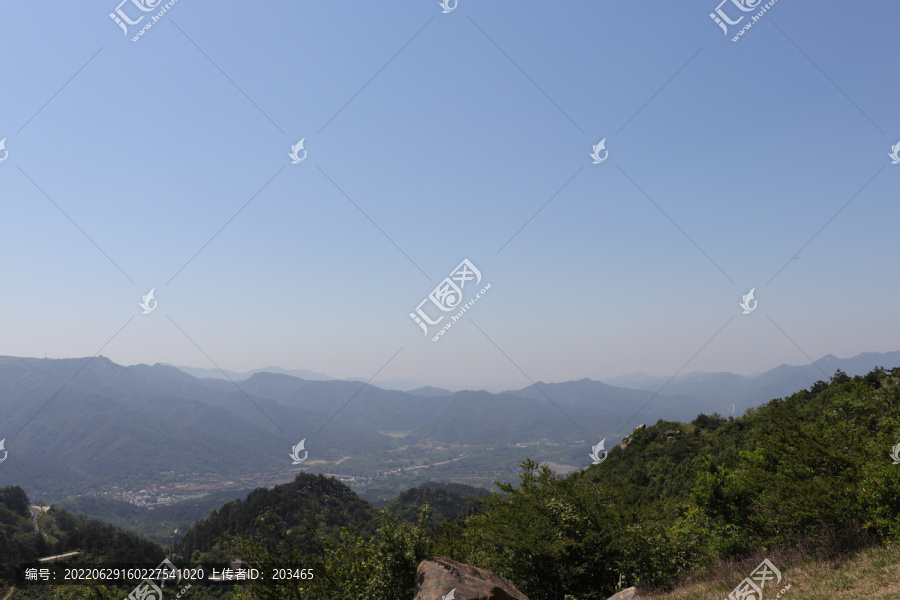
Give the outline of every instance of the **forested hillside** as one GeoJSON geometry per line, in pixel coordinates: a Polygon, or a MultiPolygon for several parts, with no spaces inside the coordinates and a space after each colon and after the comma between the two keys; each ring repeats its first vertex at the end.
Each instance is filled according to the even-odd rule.
{"type": "Polygon", "coordinates": [[[667,586],[721,559],[742,557],[764,548],[792,547],[808,552],[846,552],[867,544],[894,541],[900,532],[900,468],[888,455],[900,439],[900,369],[876,369],[864,377],[850,378],[839,370],[829,382],[819,381],[809,389],[769,403],[737,418],[701,415],[690,424],[663,422],[634,432],[600,464],[563,479],[534,463],[526,463],[518,486],[502,485],[503,494],[487,498],[480,512],[447,527],[434,546],[434,551],[493,570],[514,582],[533,600],[549,600],[560,589],[578,597],[588,597],[597,590],[614,591],[617,585],[667,586]]]}
{"type": "MultiPolygon", "coordinates": [[[[0,591],[13,583],[15,564],[76,551],[79,564],[98,564],[102,562],[135,562],[158,564],[165,556],[165,550],[156,544],[98,521],[78,516],[53,508],[33,520],[29,499],[23,490],[17,487],[0,487],[0,591]]],[[[31,590],[31,595],[39,597],[50,593],[47,589],[42,592],[31,590]]]]}
{"type": "Polygon", "coordinates": [[[99,497],[83,496],[66,499],[55,505],[72,513],[87,515],[125,530],[130,531],[164,546],[168,546],[181,539],[192,524],[209,516],[212,512],[228,502],[246,496],[249,491],[236,491],[234,492],[216,492],[201,498],[186,500],[171,504],[149,508],[136,506],[132,503],[99,497]]]}
{"type": "Polygon", "coordinates": [[[427,502],[430,509],[426,524],[431,528],[437,527],[441,523],[461,517],[477,509],[476,500],[491,494],[487,490],[463,484],[429,482],[420,486],[405,491],[387,505],[389,514],[409,524],[417,524],[419,512],[427,502]]]}
{"type": "Polygon", "coordinates": [[[205,520],[195,523],[175,547],[176,558],[197,562],[222,561],[232,558],[225,554],[221,541],[237,534],[254,534],[260,530],[260,517],[269,513],[285,536],[294,539],[304,551],[311,552],[315,550],[314,536],[306,530],[307,523],[314,523],[327,532],[336,532],[345,527],[367,534],[375,533],[376,513],[372,507],[337,480],[320,475],[300,474],[293,482],[268,489],[256,489],[244,499],[228,503],[216,510],[205,520]]]}

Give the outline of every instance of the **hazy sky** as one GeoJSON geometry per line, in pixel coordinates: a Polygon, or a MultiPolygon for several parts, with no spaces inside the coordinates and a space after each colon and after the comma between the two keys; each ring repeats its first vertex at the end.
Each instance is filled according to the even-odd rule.
{"type": "Polygon", "coordinates": [[[897,45],[900,3],[879,0],[854,11],[852,4],[779,0],[734,43],[730,38],[764,6],[745,13],[731,0],[719,7],[730,20],[745,17],[726,34],[710,17],[718,0],[618,2],[460,2],[446,14],[437,1],[240,3],[178,0],[135,43],[131,39],[165,4],[143,13],[132,0],[118,7],[133,24],[126,34],[110,17],[118,0],[76,3],[0,3],[0,135],[9,156],[0,164],[0,354],[57,358],[101,354],[123,364],[162,362],[242,371],[268,365],[315,370],[337,377],[413,380],[456,388],[521,388],[536,380],[600,379],[638,370],[660,375],[706,369],[748,373],[822,357],[898,350],[899,168],[888,155],[900,139],[897,45]],[[465,258],[482,273],[462,289],[464,303],[489,283],[489,290],[435,343],[431,339],[450,317],[424,331],[409,316],[419,305],[432,320],[444,314],[428,297],[465,258]],[[145,315],[138,303],[152,287],[157,309],[145,315]],[[745,315],[738,303],[752,287],[757,308],[745,315]],[[302,137],[306,159],[294,165],[288,153],[302,137]],[[605,137],[604,162],[593,164],[591,148],[605,137]]]}

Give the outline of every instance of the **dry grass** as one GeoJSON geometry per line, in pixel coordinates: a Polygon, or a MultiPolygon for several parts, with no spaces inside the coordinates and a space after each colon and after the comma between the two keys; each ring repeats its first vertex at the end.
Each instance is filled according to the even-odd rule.
{"type": "MultiPolygon", "coordinates": [[[[773,553],[767,557],[781,570],[783,578],[778,586],[767,586],[764,591],[764,600],[774,600],[779,591],[790,583],[791,587],[782,595],[780,600],[900,600],[900,546],[870,548],[843,559],[812,559],[773,553]]],[[[766,556],[760,556],[740,563],[724,563],[713,566],[703,580],[689,581],[670,593],[658,593],[639,597],[648,600],[726,600],[728,595],[766,556]]]]}

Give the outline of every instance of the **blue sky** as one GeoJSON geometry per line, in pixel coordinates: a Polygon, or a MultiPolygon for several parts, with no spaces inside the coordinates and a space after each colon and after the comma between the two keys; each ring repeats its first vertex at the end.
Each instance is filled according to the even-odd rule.
{"type": "MultiPolygon", "coordinates": [[[[900,138],[896,41],[900,5],[881,0],[860,11],[845,5],[779,0],[735,44],[709,18],[716,1],[516,3],[462,1],[447,15],[435,1],[376,3],[250,3],[179,0],[135,43],[109,17],[117,2],[66,3],[38,10],[23,2],[0,4],[0,33],[7,53],[0,69],[0,134],[10,155],[0,166],[0,354],[57,358],[101,354],[123,364],[162,362],[242,371],[268,365],[325,372],[334,376],[416,381],[449,387],[499,389],[639,371],[660,375],[700,370],[748,373],[822,357],[897,350],[900,168],[887,155],[900,138]],[[492,288],[436,343],[408,315],[466,257],[492,288]],[[605,137],[608,159],[592,165],[591,147],[605,137]],[[157,309],[145,316],[137,304],[154,287],[157,309]],[[308,156],[295,166],[287,154],[302,137],[308,156]],[[745,316],[738,304],[753,287],[758,308],[745,316]]],[[[121,10],[135,18],[142,14],[129,0],[121,10]]],[[[729,1],[721,10],[736,17],[742,13],[729,1]]]]}

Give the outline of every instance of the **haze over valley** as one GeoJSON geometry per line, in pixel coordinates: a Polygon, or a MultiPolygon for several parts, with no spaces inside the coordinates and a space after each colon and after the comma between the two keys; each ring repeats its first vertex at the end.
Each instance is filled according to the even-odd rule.
{"type": "Polygon", "coordinates": [[[750,378],[726,373],[693,373],[674,378],[628,376],[621,387],[587,379],[557,383],[538,382],[525,388],[498,393],[428,389],[421,394],[383,389],[370,382],[302,379],[279,372],[260,371],[239,379],[197,378],[172,365],[119,365],[103,357],[66,360],[0,357],[0,385],[8,392],[1,398],[8,458],[3,481],[24,487],[33,498],[49,503],[78,495],[99,496],[143,506],[166,505],[219,492],[245,490],[288,482],[300,471],[335,475],[367,499],[387,501],[402,490],[431,480],[452,481],[492,489],[494,481],[515,481],[520,461],[529,458],[550,464],[561,475],[589,467],[591,447],[605,437],[609,449],[640,424],[664,420],[689,421],[699,414],[741,415],[744,411],[827,378],[837,370],[859,376],[880,365],[900,364],[900,352],[883,354],[871,353],[845,359],[826,356],[809,366],[782,366],[750,378]],[[300,466],[293,465],[289,452],[302,438],[309,456],[300,466]],[[39,428],[24,427],[30,422],[41,423],[39,428]]]}

